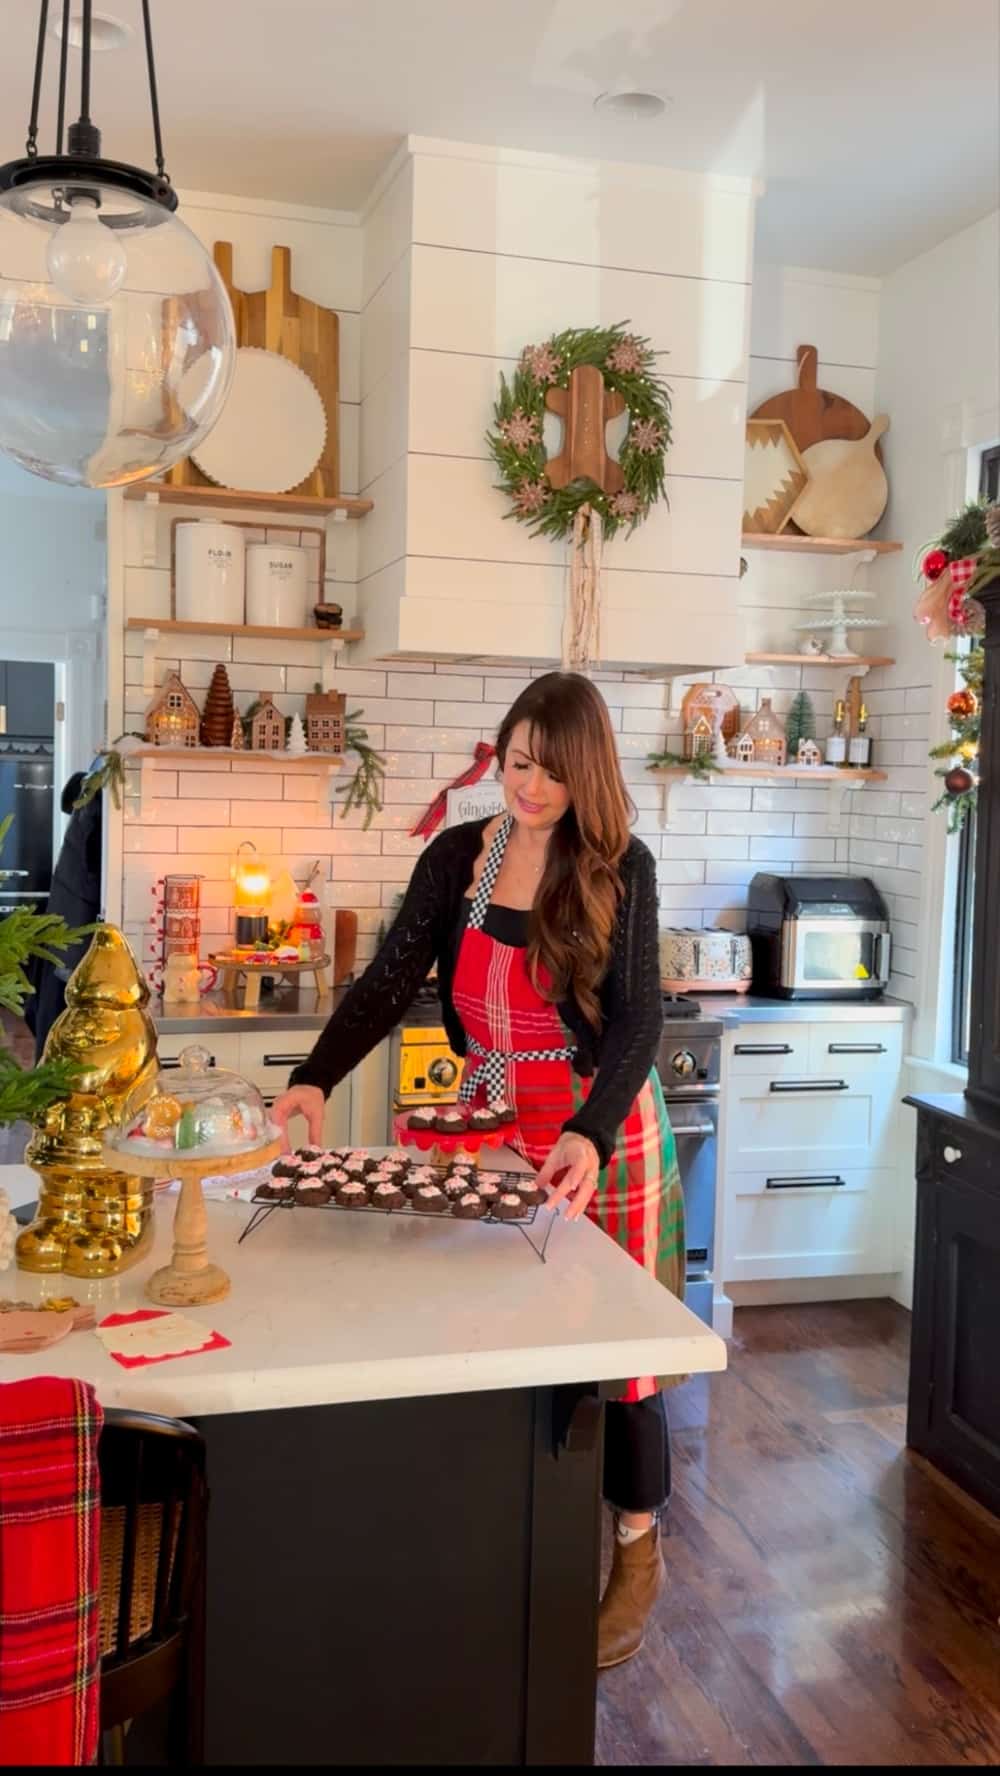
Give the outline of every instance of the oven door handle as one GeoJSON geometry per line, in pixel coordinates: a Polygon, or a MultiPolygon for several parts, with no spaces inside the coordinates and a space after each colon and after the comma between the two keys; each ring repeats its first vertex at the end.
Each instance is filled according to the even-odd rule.
{"type": "Polygon", "coordinates": [[[842,1080],[804,1080],[800,1081],[771,1081],[768,1089],[772,1093],[837,1092],[849,1090],[849,1082],[842,1080]]]}
{"type": "Polygon", "coordinates": [[[715,1124],[709,1122],[701,1122],[672,1125],[672,1129],[675,1139],[684,1136],[691,1136],[706,1137],[713,1136],[716,1132],[715,1124]]]}

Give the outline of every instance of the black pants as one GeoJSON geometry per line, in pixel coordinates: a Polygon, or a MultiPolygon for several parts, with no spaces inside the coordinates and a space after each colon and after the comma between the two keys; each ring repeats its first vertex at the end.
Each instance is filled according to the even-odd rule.
{"type": "Polygon", "coordinates": [[[606,1406],[603,1491],[604,1499],[617,1510],[639,1513],[660,1510],[668,1504],[671,1488],[671,1462],[669,1429],[663,1392],[658,1392],[639,1402],[610,1401],[606,1406]]]}

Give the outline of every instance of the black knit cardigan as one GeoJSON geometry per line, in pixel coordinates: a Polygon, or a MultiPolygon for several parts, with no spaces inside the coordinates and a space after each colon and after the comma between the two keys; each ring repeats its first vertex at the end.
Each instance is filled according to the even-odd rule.
{"type": "MultiPolygon", "coordinates": [[[[377,955],[337,1008],[306,1061],[292,1073],[291,1084],[317,1086],[327,1095],[400,1021],[435,963],[444,1024],[453,1052],[464,1056],[467,1040],[453,1003],[452,986],[459,938],[465,924],[463,903],[482,844],[485,819],[448,829],[430,844],[416,864],[402,907],[377,955]]],[[[577,1042],[574,1070],[583,1078],[597,1074],[585,1105],[562,1126],[592,1140],[604,1165],[614,1149],[617,1132],[655,1062],[662,1021],[658,957],[658,921],[655,863],[647,847],[633,836],[620,865],[624,891],[617,915],[609,968],[600,989],[601,1027],[599,1033],[585,1018],[574,996],[559,1004],[559,1012],[577,1042]]]]}

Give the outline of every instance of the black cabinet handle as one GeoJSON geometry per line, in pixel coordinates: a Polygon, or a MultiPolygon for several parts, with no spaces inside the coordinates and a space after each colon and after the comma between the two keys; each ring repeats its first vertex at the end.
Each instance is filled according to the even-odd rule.
{"type": "Polygon", "coordinates": [[[887,1052],[887,1046],[880,1043],[828,1043],[828,1054],[879,1054],[887,1052]]]}
{"type": "Polygon", "coordinates": [[[805,1080],[801,1081],[771,1081],[768,1087],[771,1093],[836,1092],[849,1090],[849,1082],[842,1080],[805,1080]]]}
{"type": "Polygon", "coordinates": [[[786,1043],[780,1044],[772,1044],[736,1043],[734,1047],[734,1053],[738,1055],[754,1055],[763,1056],[792,1054],[794,1050],[793,1046],[786,1043]]]}
{"type": "MultiPolygon", "coordinates": [[[[160,1058],[159,1064],[162,1070],[179,1069],[181,1065],[180,1058],[160,1058]]],[[[211,1054],[208,1059],[208,1065],[213,1068],[217,1066],[216,1057],[211,1054]]]]}
{"type": "Polygon", "coordinates": [[[304,1064],[308,1057],[306,1053],[288,1054],[269,1054],[265,1053],[263,1057],[263,1066],[295,1066],[304,1064]]]}
{"type": "Polygon", "coordinates": [[[807,1175],[799,1176],[791,1175],[770,1177],[766,1178],[766,1189],[770,1190],[800,1188],[811,1188],[844,1187],[847,1181],[839,1175],[807,1175]]]}

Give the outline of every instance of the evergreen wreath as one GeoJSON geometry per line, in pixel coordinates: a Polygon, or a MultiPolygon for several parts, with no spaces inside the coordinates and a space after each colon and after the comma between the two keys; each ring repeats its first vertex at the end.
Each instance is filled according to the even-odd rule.
{"type": "Polygon", "coordinates": [[[626,525],[631,532],[647,515],[652,505],[665,496],[665,456],[671,440],[671,398],[669,389],[655,371],[656,355],[647,339],[628,331],[628,322],[602,328],[568,328],[541,344],[526,346],[510,381],[502,374],[492,429],[485,438],[501,476],[498,487],[512,502],[506,515],[532,526],[532,534],[564,539],[572,533],[575,515],[586,504],[601,516],[605,537],[626,525]],[[546,474],[547,457],[543,441],[546,391],[551,387],[567,388],[573,370],[583,365],[600,368],[605,388],[621,394],[629,413],[628,430],[618,457],[625,485],[611,496],[588,479],[578,479],[561,489],[552,488],[546,474]]]}

